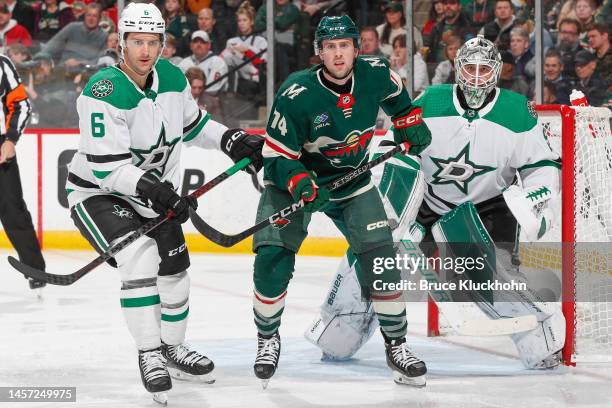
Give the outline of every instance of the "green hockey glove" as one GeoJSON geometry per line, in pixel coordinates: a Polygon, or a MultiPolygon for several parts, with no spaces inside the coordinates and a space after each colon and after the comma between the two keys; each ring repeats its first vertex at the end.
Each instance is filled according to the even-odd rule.
{"type": "Polygon", "coordinates": [[[288,183],[288,190],[296,202],[303,198],[304,202],[304,211],[312,213],[318,211],[323,211],[329,204],[330,193],[325,187],[318,187],[311,175],[307,172],[300,172],[291,176],[288,183]]]}

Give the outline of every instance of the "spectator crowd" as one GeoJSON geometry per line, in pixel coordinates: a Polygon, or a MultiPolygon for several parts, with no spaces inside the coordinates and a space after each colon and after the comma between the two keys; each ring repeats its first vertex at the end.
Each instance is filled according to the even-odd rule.
{"type": "MultiPolygon", "coordinates": [[[[324,15],[349,14],[361,29],[361,54],[384,57],[405,82],[411,70],[415,96],[431,84],[454,83],[454,58],[462,43],[480,33],[499,47],[503,62],[500,85],[533,99],[535,91],[535,0],[414,0],[414,9],[427,12],[413,13],[413,70],[408,69],[405,1],[274,0],[274,51],[275,87],[279,86],[290,73],[319,63],[312,46],[316,26],[324,15]]],[[[102,67],[115,64],[119,60],[118,39],[116,32],[118,11],[115,0],[0,0],[0,48],[12,60],[21,74],[34,108],[33,125],[40,127],[75,127],[77,123],[75,101],[91,74],[102,67]]],[[[191,85],[194,98],[221,121],[231,123],[239,118],[257,120],[265,116],[265,91],[268,42],[266,38],[266,5],[264,0],[154,0],[166,20],[166,42],[163,56],[183,70],[191,85]]],[[[571,89],[581,89],[593,106],[612,106],[612,52],[610,48],[611,0],[544,0],[544,55],[543,66],[545,103],[568,103],[571,89]]]]}

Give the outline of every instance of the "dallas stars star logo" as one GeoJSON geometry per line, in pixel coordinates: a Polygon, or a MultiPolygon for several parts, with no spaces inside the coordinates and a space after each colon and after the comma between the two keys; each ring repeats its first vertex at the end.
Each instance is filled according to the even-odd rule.
{"type": "Polygon", "coordinates": [[[170,142],[166,141],[166,135],[165,128],[162,124],[162,128],[156,142],[148,149],[142,149],[130,148],[130,151],[137,157],[138,161],[135,165],[143,170],[148,171],[161,178],[165,171],[165,167],[170,156],[180,137],[177,138],[170,142]]]}
{"type": "Polygon", "coordinates": [[[430,157],[434,164],[438,167],[437,171],[432,175],[433,179],[432,183],[440,185],[449,184],[453,184],[466,195],[468,192],[468,184],[475,178],[488,172],[495,170],[495,167],[477,165],[469,159],[469,149],[470,143],[468,143],[459,153],[456,157],[452,157],[445,159],[430,157]]]}

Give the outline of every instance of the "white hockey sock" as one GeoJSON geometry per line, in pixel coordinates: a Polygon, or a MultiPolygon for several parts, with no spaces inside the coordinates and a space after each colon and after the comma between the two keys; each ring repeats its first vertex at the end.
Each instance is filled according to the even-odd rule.
{"type": "Polygon", "coordinates": [[[189,298],[190,280],[186,270],[177,274],[166,276],[159,276],[157,280],[157,285],[161,301],[161,338],[164,343],[172,345],[176,345],[184,342],[189,310],[189,298]]]}

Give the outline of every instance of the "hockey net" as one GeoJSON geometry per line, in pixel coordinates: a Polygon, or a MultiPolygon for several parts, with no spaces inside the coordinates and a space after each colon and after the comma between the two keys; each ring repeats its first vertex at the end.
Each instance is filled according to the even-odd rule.
{"type": "MultiPolygon", "coordinates": [[[[520,246],[519,253],[521,268],[554,271],[558,276],[562,285],[562,307],[566,320],[566,339],[563,354],[564,362],[570,366],[578,362],[612,362],[612,257],[610,251],[612,236],[612,135],[610,129],[610,110],[606,108],[580,107],[570,107],[562,105],[537,105],[539,120],[552,149],[558,152],[562,158],[562,199],[561,220],[538,243],[520,246]]],[[[430,299],[428,310],[428,334],[432,336],[443,334],[449,330],[434,304],[430,299]]]]}

